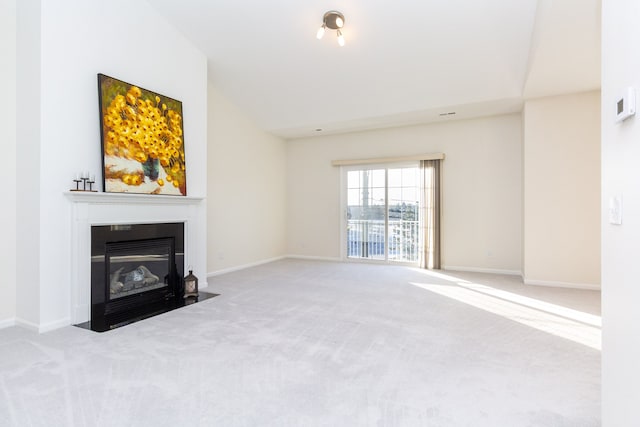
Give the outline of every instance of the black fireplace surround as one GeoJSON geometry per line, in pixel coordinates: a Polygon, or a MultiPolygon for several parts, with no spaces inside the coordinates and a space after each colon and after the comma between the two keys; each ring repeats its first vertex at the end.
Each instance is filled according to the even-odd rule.
{"type": "Polygon", "coordinates": [[[91,231],[91,315],[90,326],[93,331],[103,332],[148,317],[171,310],[184,305],[183,295],[184,257],[184,223],[159,223],[155,224],[139,224],[92,226],[91,231]]]}

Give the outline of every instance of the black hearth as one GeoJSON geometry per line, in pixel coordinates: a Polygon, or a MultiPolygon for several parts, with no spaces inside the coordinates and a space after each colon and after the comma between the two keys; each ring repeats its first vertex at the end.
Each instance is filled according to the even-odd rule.
{"type": "Polygon", "coordinates": [[[160,224],[143,224],[92,226],[91,289],[91,329],[101,332],[183,306],[184,223],[162,223],[160,224]]]}

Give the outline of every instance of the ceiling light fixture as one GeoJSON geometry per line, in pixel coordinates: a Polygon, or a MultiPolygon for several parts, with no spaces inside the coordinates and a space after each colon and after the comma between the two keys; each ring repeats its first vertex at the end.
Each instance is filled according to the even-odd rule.
{"type": "Polygon", "coordinates": [[[325,13],[323,17],[323,23],[317,33],[317,38],[320,39],[323,37],[327,28],[337,31],[338,44],[343,47],[345,43],[344,37],[341,30],[344,25],[345,19],[343,14],[337,11],[332,10],[325,13]]]}

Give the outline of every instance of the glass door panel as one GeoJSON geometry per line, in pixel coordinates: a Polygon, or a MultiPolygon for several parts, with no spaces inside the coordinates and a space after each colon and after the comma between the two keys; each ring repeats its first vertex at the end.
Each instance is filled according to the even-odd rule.
{"type": "Polygon", "coordinates": [[[392,168],[388,169],[388,208],[387,212],[388,224],[387,232],[388,238],[388,246],[387,251],[389,260],[401,262],[419,262],[420,232],[419,218],[420,198],[420,192],[419,171],[417,166],[413,167],[392,168]]]}
{"type": "Polygon", "coordinates": [[[347,172],[347,258],[356,258],[384,260],[402,262],[419,262],[419,201],[420,195],[419,170],[417,165],[404,167],[352,170],[347,172]]]}
{"type": "Polygon", "coordinates": [[[348,198],[347,203],[347,257],[356,258],[385,259],[385,243],[386,175],[385,169],[369,169],[367,170],[349,171],[347,175],[348,198]]]}

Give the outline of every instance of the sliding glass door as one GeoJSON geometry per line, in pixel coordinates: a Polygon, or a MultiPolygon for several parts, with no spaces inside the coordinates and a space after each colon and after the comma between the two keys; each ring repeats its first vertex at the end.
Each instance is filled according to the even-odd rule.
{"type": "Polygon", "coordinates": [[[405,164],[381,167],[350,169],[346,171],[346,218],[346,256],[350,258],[369,259],[410,263],[418,263],[420,258],[421,237],[420,216],[420,172],[417,164],[405,164]]]}

